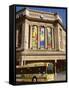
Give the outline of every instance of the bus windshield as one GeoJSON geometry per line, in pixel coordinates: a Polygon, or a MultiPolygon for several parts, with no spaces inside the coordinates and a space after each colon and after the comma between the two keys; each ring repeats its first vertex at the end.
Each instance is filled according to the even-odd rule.
{"type": "Polygon", "coordinates": [[[54,73],[54,68],[53,64],[48,64],[47,71],[48,74],[50,74],[54,73]]]}

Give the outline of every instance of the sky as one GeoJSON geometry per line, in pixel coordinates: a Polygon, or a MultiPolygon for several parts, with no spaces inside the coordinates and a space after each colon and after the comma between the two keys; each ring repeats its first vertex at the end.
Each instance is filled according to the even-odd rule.
{"type": "Polygon", "coordinates": [[[34,7],[30,6],[32,7],[28,6],[30,7],[24,6],[16,6],[16,12],[24,8],[29,8],[33,10],[35,10],[42,11],[55,13],[59,14],[59,15],[61,18],[63,22],[64,27],[66,30],[66,14],[67,16],[66,12],[66,8],[57,8],[45,7],[34,7]]]}

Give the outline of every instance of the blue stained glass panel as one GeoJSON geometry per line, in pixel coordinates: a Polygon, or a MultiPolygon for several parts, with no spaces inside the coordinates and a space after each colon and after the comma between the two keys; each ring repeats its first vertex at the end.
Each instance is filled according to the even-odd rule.
{"type": "Polygon", "coordinates": [[[40,46],[44,46],[44,41],[40,41],[40,46]]]}

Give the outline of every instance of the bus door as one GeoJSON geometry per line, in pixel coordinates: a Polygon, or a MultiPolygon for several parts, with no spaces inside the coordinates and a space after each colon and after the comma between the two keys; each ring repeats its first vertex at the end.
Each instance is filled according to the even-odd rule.
{"type": "Polygon", "coordinates": [[[53,63],[48,63],[47,66],[47,81],[53,81],[55,78],[54,65],[53,63]]]}

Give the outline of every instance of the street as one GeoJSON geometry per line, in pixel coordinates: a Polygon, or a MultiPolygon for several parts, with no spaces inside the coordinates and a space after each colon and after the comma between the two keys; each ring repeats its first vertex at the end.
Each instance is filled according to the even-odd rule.
{"type": "Polygon", "coordinates": [[[55,81],[59,81],[66,80],[66,72],[59,72],[61,73],[56,73],[55,80],[55,81]]]}

